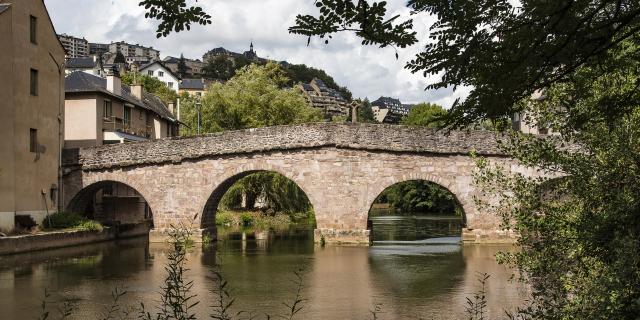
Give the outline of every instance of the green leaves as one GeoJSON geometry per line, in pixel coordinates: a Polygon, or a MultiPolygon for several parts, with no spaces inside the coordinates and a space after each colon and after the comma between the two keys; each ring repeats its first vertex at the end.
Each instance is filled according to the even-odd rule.
{"type": "Polygon", "coordinates": [[[155,19],[160,21],[156,33],[157,38],[168,36],[172,32],[179,32],[185,30],[190,30],[192,22],[202,25],[212,24],[211,16],[203,11],[202,7],[192,6],[187,6],[186,0],[143,0],[138,4],[148,10],[145,14],[145,18],[155,19]]]}
{"type": "Polygon", "coordinates": [[[380,47],[393,46],[404,48],[417,42],[416,33],[409,31],[414,27],[411,19],[399,23],[395,23],[399,16],[387,18],[386,2],[375,2],[370,5],[367,1],[359,0],[356,5],[353,0],[319,0],[314,2],[320,13],[319,17],[308,15],[297,15],[296,24],[288,29],[290,33],[308,36],[308,45],[312,36],[319,36],[327,44],[335,33],[343,31],[352,31],[362,38],[362,45],[376,45],[380,47]]]}
{"type": "MultiPolygon", "coordinates": [[[[428,15],[437,18],[427,34],[421,36],[428,41],[425,48],[406,64],[406,68],[425,77],[437,75],[439,79],[427,86],[426,90],[465,86],[473,88],[467,98],[458,100],[453,104],[447,125],[460,128],[487,119],[498,120],[510,117],[515,112],[522,110],[521,100],[529,97],[535,92],[555,84],[570,81],[574,73],[581,67],[613,67],[606,62],[611,52],[622,51],[629,55],[638,56],[638,33],[640,29],[640,3],[636,0],[570,0],[550,1],[522,0],[516,8],[510,0],[410,0],[407,5],[412,11],[412,15],[428,15]],[[633,46],[623,45],[631,40],[633,46]]],[[[319,12],[317,16],[298,16],[295,25],[288,30],[292,33],[324,39],[342,31],[353,32],[362,39],[362,45],[394,46],[403,48],[418,42],[412,20],[397,22],[401,17],[386,18],[386,2],[369,4],[365,1],[339,0],[325,0],[315,2],[319,12]]],[[[630,101],[619,101],[615,104],[602,100],[598,108],[614,115],[632,105],[630,101]]]]}
{"type": "Polygon", "coordinates": [[[273,62],[263,66],[253,65],[248,66],[238,72],[236,76],[224,83],[213,83],[199,102],[192,98],[181,101],[183,115],[182,120],[190,127],[182,132],[187,135],[196,133],[198,109],[200,109],[202,129],[203,133],[215,132],[269,126],[321,121],[322,117],[319,111],[309,106],[299,90],[294,88],[288,89],[280,89],[289,81],[279,66],[273,62]]]}

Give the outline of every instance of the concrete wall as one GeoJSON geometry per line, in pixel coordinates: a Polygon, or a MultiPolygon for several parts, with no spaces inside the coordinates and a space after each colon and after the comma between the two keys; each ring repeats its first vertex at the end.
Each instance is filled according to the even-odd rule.
{"type": "Polygon", "coordinates": [[[18,214],[40,215],[47,210],[56,211],[56,195],[51,193],[52,186],[57,184],[61,124],[57,118],[63,119],[64,89],[64,71],[57,68],[64,63],[64,51],[58,40],[42,0],[7,1],[0,0],[0,3],[11,3],[10,9],[0,14],[0,49],[2,53],[0,85],[0,104],[2,105],[3,121],[0,131],[3,138],[0,144],[0,216],[2,216],[0,229],[13,229],[12,219],[6,217],[18,214]],[[37,129],[40,152],[30,152],[29,147],[30,128],[37,129]],[[30,94],[30,69],[38,69],[38,95],[34,96],[30,94]],[[37,44],[30,42],[30,16],[37,17],[37,44]]]}
{"type": "Polygon", "coordinates": [[[65,128],[64,139],[66,148],[73,148],[93,146],[101,144],[102,140],[101,123],[102,125],[102,106],[98,107],[98,97],[94,94],[87,94],[68,97],[65,100],[65,128]]]}

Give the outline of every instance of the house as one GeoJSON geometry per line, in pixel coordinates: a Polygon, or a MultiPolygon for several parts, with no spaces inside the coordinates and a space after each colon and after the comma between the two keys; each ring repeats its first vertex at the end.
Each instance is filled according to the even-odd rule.
{"type": "Polygon", "coordinates": [[[374,116],[378,122],[395,124],[399,123],[402,118],[408,115],[410,111],[414,106],[410,104],[402,104],[399,99],[388,97],[381,96],[381,97],[371,103],[374,116]]]}
{"type": "Polygon", "coordinates": [[[205,93],[207,87],[204,79],[183,79],[179,86],[179,93],[181,94],[186,92],[190,95],[201,96],[205,93]]]}
{"type": "Polygon", "coordinates": [[[319,79],[315,78],[308,84],[300,84],[298,87],[306,98],[309,103],[312,107],[321,109],[327,118],[330,118],[334,116],[348,116],[350,111],[349,101],[342,96],[339,92],[331,88],[327,87],[325,83],[319,79]]]}
{"type": "MultiPolygon", "coordinates": [[[[205,65],[203,62],[197,59],[191,59],[185,58],[185,64],[187,68],[186,74],[197,77],[202,76],[205,65]]],[[[163,59],[162,63],[174,73],[179,75],[178,65],[180,61],[180,58],[168,56],[163,59]]]]}
{"type": "MultiPolygon", "coordinates": [[[[525,112],[518,112],[513,114],[511,119],[512,125],[513,130],[518,131],[529,134],[558,134],[558,132],[554,132],[549,126],[548,124],[541,123],[536,119],[532,113],[524,111],[525,112]]],[[[531,100],[540,100],[545,99],[545,94],[541,91],[536,91],[531,95],[531,100]]]]}
{"type": "Polygon", "coordinates": [[[101,60],[97,55],[94,55],[86,57],[66,58],[65,68],[66,66],[65,72],[67,75],[76,71],[80,71],[99,76],[105,76],[104,68],[101,60]]]}
{"type": "Polygon", "coordinates": [[[85,72],[73,72],[65,78],[65,117],[64,144],[65,148],[71,148],[156,139],[174,136],[178,135],[178,123],[170,109],[156,96],[144,91],[140,85],[130,87],[122,85],[121,80],[117,71],[111,70],[105,79],[85,72]]]}
{"type": "Polygon", "coordinates": [[[3,123],[0,127],[0,222],[0,229],[4,232],[15,230],[16,222],[27,215],[40,223],[47,213],[55,212],[61,204],[59,191],[61,183],[59,174],[62,138],[62,122],[64,103],[64,66],[65,51],[58,38],[43,0],[0,0],[0,97],[3,123]]]}
{"type": "Polygon", "coordinates": [[[155,61],[148,64],[144,65],[139,68],[139,72],[142,74],[148,75],[156,78],[167,85],[167,87],[177,92],[179,88],[180,77],[159,61],[155,61]]]}

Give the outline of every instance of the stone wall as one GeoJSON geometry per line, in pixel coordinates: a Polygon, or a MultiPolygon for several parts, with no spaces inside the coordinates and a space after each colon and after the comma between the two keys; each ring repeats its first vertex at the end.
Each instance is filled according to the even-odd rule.
{"type": "Polygon", "coordinates": [[[179,163],[186,160],[194,160],[207,157],[217,156],[327,147],[347,149],[401,153],[414,153],[467,155],[473,151],[480,155],[491,156],[502,156],[492,132],[475,130],[446,132],[428,128],[367,124],[350,124],[316,123],[291,126],[281,126],[232,131],[195,137],[181,138],[173,138],[134,143],[98,146],[76,150],[66,150],[63,163],[68,167],[81,166],[83,170],[96,170],[119,167],[169,163],[179,163]]]}
{"type": "Polygon", "coordinates": [[[477,207],[474,199],[492,200],[474,185],[473,176],[476,161],[468,154],[473,151],[518,172],[528,175],[538,175],[535,170],[520,167],[500,153],[494,136],[490,132],[480,131],[452,132],[448,134],[430,129],[382,125],[324,123],[295,126],[286,126],[236,131],[191,138],[179,138],[69,150],[65,154],[66,173],[64,186],[65,208],[75,209],[107,181],[120,182],[136,190],[147,202],[153,214],[154,234],[161,234],[171,227],[179,224],[204,229],[212,227],[216,210],[221,197],[233,183],[245,175],[259,171],[277,172],[292,180],[305,192],[314,208],[317,222],[316,239],[324,238],[327,242],[350,243],[368,243],[370,233],[367,229],[368,212],[376,197],[388,187],[396,183],[412,180],[427,180],[441,185],[454,194],[464,210],[465,228],[462,235],[465,242],[479,243],[512,242],[516,234],[500,229],[500,218],[477,207]]]}

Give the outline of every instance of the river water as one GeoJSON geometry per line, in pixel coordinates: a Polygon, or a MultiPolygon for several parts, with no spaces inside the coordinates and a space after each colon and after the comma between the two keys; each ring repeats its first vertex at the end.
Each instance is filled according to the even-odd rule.
{"type": "MultiPolygon", "coordinates": [[[[187,278],[194,281],[193,291],[201,302],[195,309],[201,320],[206,318],[213,303],[211,273],[218,261],[229,287],[231,296],[235,298],[234,311],[252,311],[261,318],[266,313],[277,315],[285,312],[284,304],[293,301],[296,288],[294,271],[303,269],[302,309],[296,319],[372,319],[371,310],[379,308],[378,319],[465,319],[465,300],[479,289],[478,273],[487,273],[491,276],[486,285],[487,290],[489,319],[503,318],[504,310],[512,310],[524,301],[528,288],[518,283],[508,281],[513,272],[496,263],[494,256],[498,251],[514,250],[512,246],[460,245],[459,226],[453,219],[401,217],[378,217],[373,220],[374,239],[380,240],[370,247],[327,246],[321,247],[313,245],[312,231],[304,228],[258,236],[258,241],[252,232],[244,235],[231,233],[215,245],[205,248],[196,247],[189,253],[187,278]]],[[[112,288],[123,288],[128,292],[121,301],[122,305],[136,307],[142,302],[149,307],[155,306],[165,273],[166,246],[149,244],[144,237],[113,242],[40,252],[0,257],[0,319],[33,319],[38,317],[45,289],[51,293],[49,300],[54,309],[64,301],[72,301],[77,307],[72,319],[98,319],[110,302],[112,288]]]]}

